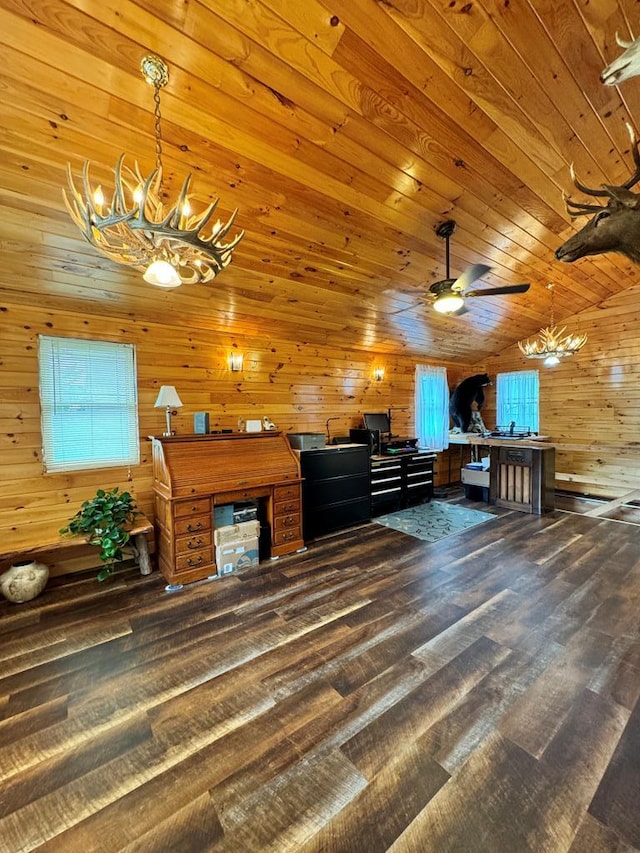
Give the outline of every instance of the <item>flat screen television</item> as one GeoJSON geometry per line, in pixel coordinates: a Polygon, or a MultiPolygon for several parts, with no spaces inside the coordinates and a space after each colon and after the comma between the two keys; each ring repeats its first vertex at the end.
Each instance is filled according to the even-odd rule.
{"type": "Polygon", "coordinates": [[[387,413],[368,413],[363,415],[363,420],[365,428],[371,430],[378,430],[382,433],[390,433],[390,421],[387,413]]]}

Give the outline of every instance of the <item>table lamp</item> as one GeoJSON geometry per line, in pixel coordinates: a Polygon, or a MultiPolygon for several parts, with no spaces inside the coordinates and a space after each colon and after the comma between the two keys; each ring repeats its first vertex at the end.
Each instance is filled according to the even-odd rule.
{"type": "Polygon", "coordinates": [[[181,401],[174,386],[161,386],[154,407],[161,408],[166,406],[166,431],[162,434],[165,436],[172,436],[171,422],[172,408],[178,408],[184,405],[181,401]]]}

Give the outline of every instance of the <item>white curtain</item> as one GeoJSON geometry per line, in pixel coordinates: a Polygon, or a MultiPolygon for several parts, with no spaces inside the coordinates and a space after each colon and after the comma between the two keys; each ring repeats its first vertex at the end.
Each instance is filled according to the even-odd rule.
{"type": "Polygon", "coordinates": [[[449,445],[449,391],[447,381],[446,368],[426,365],[416,365],[415,376],[415,433],[420,446],[435,450],[447,449],[449,445]]]}
{"type": "Polygon", "coordinates": [[[498,373],[496,379],[496,393],[497,427],[508,427],[513,421],[518,429],[528,428],[533,432],[539,432],[539,375],[537,370],[530,370],[505,373],[498,373]]]}

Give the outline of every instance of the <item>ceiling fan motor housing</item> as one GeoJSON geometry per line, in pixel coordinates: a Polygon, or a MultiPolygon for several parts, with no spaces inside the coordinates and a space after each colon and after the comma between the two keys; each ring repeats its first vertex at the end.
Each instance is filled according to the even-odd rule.
{"type": "Polygon", "coordinates": [[[445,293],[455,290],[454,286],[457,280],[452,278],[448,278],[443,280],[436,282],[430,286],[429,290],[433,295],[439,296],[445,293]]]}

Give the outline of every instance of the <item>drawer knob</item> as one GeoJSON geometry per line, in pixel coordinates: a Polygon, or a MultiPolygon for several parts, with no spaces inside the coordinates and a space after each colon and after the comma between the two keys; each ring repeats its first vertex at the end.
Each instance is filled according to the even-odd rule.
{"type": "Polygon", "coordinates": [[[203,527],[202,522],[198,522],[195,526],[190,524],[190,522],[187,526],[187,531],[191,533],[192,532],[196,532],[202,529],[203,527]]]}

